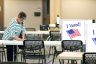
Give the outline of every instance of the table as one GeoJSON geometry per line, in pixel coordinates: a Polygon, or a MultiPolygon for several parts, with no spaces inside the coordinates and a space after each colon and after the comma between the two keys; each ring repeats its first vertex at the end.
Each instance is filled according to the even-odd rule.
{"type": "Polygon", "coordinates": [[[45,40],[48,40],[48,37],[49,37],[49,31],[40,31],[39,29],[38,31],[26,31],[26,33],[25,33],[26,35],[30,35],[29,37],[30,37],[29,39],[32,38],[34,39],[37,38],[38,40],[39,38],[42,39],[43,38],[43,35],[48,35],[48,37],[45,40]],[[35,35],[32,37],[32,35],[35,35]],[[30,34],[31,34],[31,35],[30,34]],[[31,36],[31,37],[30,36],[31,36]]]}
{"type": "Polygon", "coordinates": [[[23,41],[19,41],[13,40],[0,40],[0,44],[7,45],[23,45],[23,41]]]}
{"type": "MultiPolygon", "coordinates": [[[[39,31],[26,31],[25,34],[49,34],[50,31],[43,31],[37,30],[39,31]]],[[[4,32],[5,31],[0,31],[0,34],[3,34],[4,32]]]]}
{"type": "MultiPolygon", "coordinates": [[[[10,40],[0,40],[0,44],[7,45],[23,45],[23,41],[10,40]]],[[[47,46],[61,46],[61,41],[44,41],[44,45],[47,46]]],[[[14,50],[14,49],[13,48],[13,50],[14,50]]],[[[14,54],[14,53],[13,52],[13,54],[14,54]]],[[[14,56],[13,55],[13,57],[14,57],[14,56]]]]}
{"type": "MultiPolygon", "coordinates": [[[[23,41],[16,41],[16,40],[0,40],[0,43],[2,45],[3,44],[3,45],[23,45],[23,41]]],[[[61,46],[61,41],[44,41],[44,44],[45,46],[61,46]]],[[[13,55],[14,55],[14,52],[13,52],[13,55]]],[[[13,59],[14,59],[14,56],[13,56],[13,59]]],[[[15,49],[13,48],[13,50],[15,49]]],[[[14,61],[14,60],[13,61],[14,61]]]]}
{"type": "Polygon", "coordinates": [[[37,30],[39,31],[26,31],[26,34],[49,34],[49,31],[41,31],[37,30]]]}
{"type": "Polygon", "coordinates": [[[4,32],[5,31],[0,31],[0,34],[3,34],[4,32]]]}
{"type": "MultiPolygon", "coordinates": [[[[0,44],[7,45],[23,45],[23,41],[11,40],[0,40],[0,44]]],[[[61,46],[61,41],[44,41],[44,45],[47,46],[61,46]]]]}
{"type": "Polygon", "coordinates": [[[63,60],[82,60],[82,59],[84,52],[63,52],[57,56],[58,59],[63,60]]]}
{"type": "MultiPolygon", "coordinates": [[[[38,35],[39,36],[40,34],[40,38],[44,37],[41,35],[47,34],[45,35],[49,35],[50,31],[42,31],[38,30],[36,31],[26,31],[25,34],[28,35],[28,34],[31,35],[29,34],[38,35]]],[[[3,34],[4,32],[5,31],[0,31],[0,34],[3,34]]],[[[46,41],[48,39],[47,37],[46,41]]]]}

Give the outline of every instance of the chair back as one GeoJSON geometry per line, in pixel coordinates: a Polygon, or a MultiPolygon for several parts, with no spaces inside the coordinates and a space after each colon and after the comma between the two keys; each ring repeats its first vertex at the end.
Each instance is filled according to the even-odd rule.
{"type": "Polygon", "coordinates": [[[24,40],[23,45],[24,43],[24,49],[26,50],[27,49],[34,50],[38,50],[44,48],[44,44],[43,40],[24,40]]]}
{"type": "Polygon", "coordinates": [[[59,31],[50,31],[50,37],[51,39],[49,40],[54,41],[60,41],[61,39],[61,35],[59,31]]]}
{"type": "Polygon", "coordinates": [[[83,56],[83,64],[96,64],[96,53],[84,53],[83,56]]]}
{"type": "Polygon", "coordinates": [[[79,50],[82,51],[83,47],[83,42],[80,40],[63,40],[62,43],[62,51],[66,51],[64,50],[71,51],[75,51],[79,50]]]}
{"type": "Polygon", "coordinates": [[[0,34],[0,40],[2,40],[3,34],[0,34]]]}
{"type": "Polygon", "coordinates": [[[39,40],[37,39],[41,40],[40,39],[42,40],[41,36],[37,34],[27,34],[26,37],[27,40],[39,40]]]}
{"type": "Polygon", "coordinates": [[[40,30],[44,31],[48,30],[49,26],[50,25],[40,25],[40,30]]]}

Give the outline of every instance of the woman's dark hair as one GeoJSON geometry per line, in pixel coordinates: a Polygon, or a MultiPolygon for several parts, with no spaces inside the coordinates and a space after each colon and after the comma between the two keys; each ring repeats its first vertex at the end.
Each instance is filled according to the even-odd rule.
{"type": "Polygon", "coordinates": [[[26,19],[27,15],[26,17],[26,13],[21,11],[18,15],[19,19],[20,18],[26,19]]]}

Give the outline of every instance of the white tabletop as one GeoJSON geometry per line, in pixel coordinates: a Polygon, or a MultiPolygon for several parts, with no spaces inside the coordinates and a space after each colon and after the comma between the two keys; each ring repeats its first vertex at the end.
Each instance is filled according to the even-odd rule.
{"type": "MultiPolygon", "coordinates": [[[[23,45],[23,41],[10,40],[0,40],[0,44],[9,45],[23,45]]],[[[47,46],[61,46],[61,41],[44,41],[44,45],[47,46]]]]}
{"type": "MultiPolygon", "coordinates": [[[[24,33],[29,34],[49,34],[50,31],[43,31],[37,30],[39,31],[27,31],[24,33]]],[[[3,34],[4,32],[5,31],[0,31],[0,34],[3,34]]]]}
{"type": "Polygon", "coordinates": [[[4,32],[5,31],[0,31],[0,34],[3,34],[4,32]]]}
{"type": "Polygon", "coordinates": [[[61,41],[44,41],[45,46],[61,46],[61,41]]]}
{"type": "Polygon", "coordinates": [[[0,40],[0,44],[7,45],[23,45],[23,41],[19,41],[13,40],[15,41],[11,40],[0,40]]]}
{"type": "Polygon", "coordinates": [[[49,34],[49,31],[26,31],[26,34],[49,34]]]}
{"type": "Polygon", "coordinates": [[[59,59],[63,59],[70,60],[74,59],[75,60],[82,60],[83,54],[85,52],[63,52],[56,57],[59,59]]]}

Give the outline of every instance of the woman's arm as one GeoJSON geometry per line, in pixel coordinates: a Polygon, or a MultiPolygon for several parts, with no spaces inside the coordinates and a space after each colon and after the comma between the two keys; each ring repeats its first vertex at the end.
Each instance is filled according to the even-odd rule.
{"type": "Polygon", "coordinates": [[[25,33],[22,34],[22,39],[25,40],[25,33]]]}
{"type": "Polygon", "coordinates": [[[17,37],[19,36],[15,36],[14,39],[19,41],[23,41],[25,39],[21,38],[17,37]]]}

